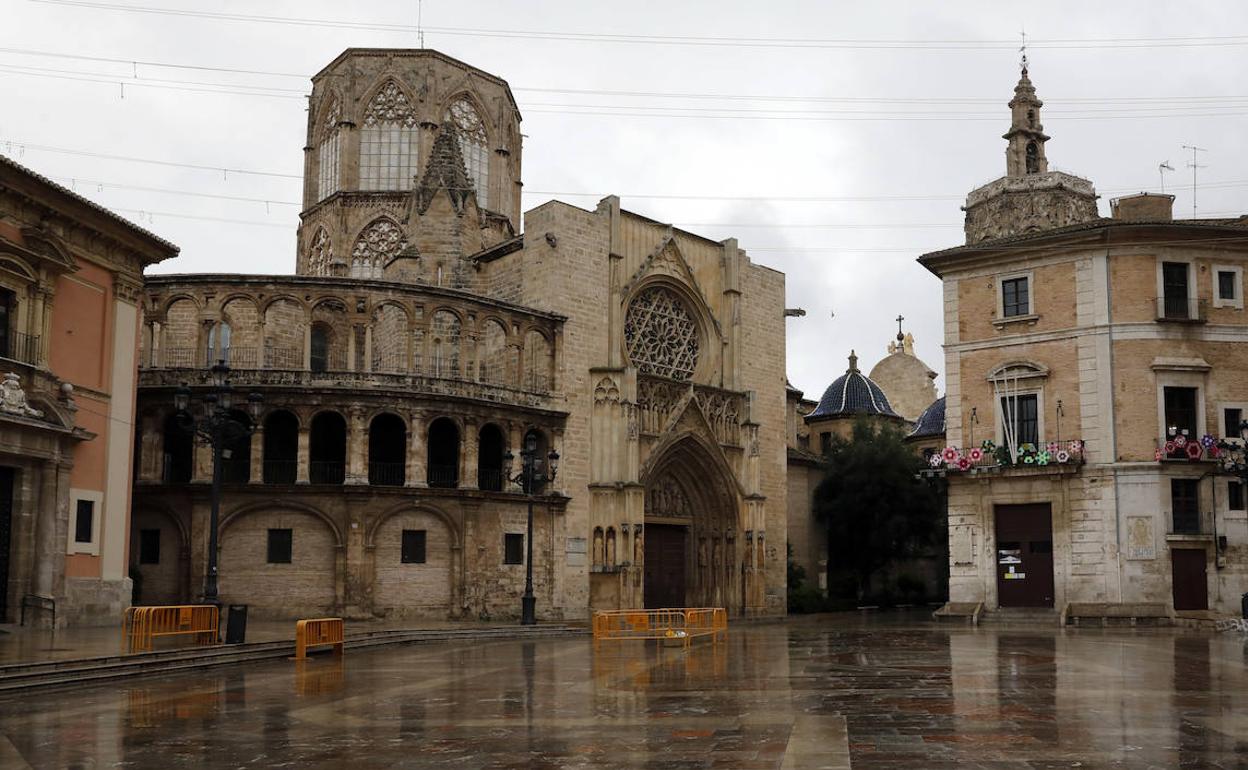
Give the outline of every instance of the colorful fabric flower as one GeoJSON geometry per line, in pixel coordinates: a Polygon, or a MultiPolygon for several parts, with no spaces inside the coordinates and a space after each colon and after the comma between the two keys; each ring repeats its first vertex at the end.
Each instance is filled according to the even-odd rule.
{"type": "Polygon", "coordinates": [[[1022,456],[1022,461],[1026,464],[1034,464],[1035,460],[1034,456],[1030,454],[1025,454],[1027,455],[1022,456]]]}
{"type": "Polygon", "coordinates": [[[981,445],[981,449],[986,453],[992,453],[996,451],[996,446],[994,441],[990,440],[984,440],[981,445]]]}
{"type": "Polygon", "coordinates": [[[1084,442],[1081,440],[1073,440],[1068,443],[1068,448],[1072,455],[1081,454],[1084,448],[1084,442]]]}
{"type": "Polygon", "coordinates": [[[1191,442],[1186,447],[1187,457],[1192,460],[1199,460],[1203,453],[1203,448],[1199,442],[1191,442]]]}
{"type": "Polygon", "coordinates": [[[1156,461],[1161,462],[1164,456],[1162,449],[1156,449],[1154,457],[1156,461]]]}
{"type": "Polygon", "coordinates": [[[1035,445],[1030,442],[1024,442],[1020,447],[1021,451],[1030,453],[1035,452],[1036,448],[1035,445]]]}
{"type": "Polygon", "coordinates": [[[1205,434],[1205,435],[1201,437],[1200,442],[1203,447],[1207,449],[1214,447],[1217,442],[1213,436],[1209,434],[1205,434]]]}
{"type": "Polygon", "coordinates": [[[959,458],[957,463],[959,470],[965,471],[970,469],[971,465],[970,460],[966,457],[959,458]]]}
{"type": "Polygon", "coordinates": [[[949,463],[955,463],[959,457],[959,453],[957,449],[953,447],[947,447],[942,451],[942,456],[945,461],[949,463]]]}
{"type": "Polygon", "coordinates": [[[1059,464],[1065,464],[1071,459],[1071,455],[1065,449],[1059,449],[1054,454],[1054,460],[1059,464]]]}
{"type": "Polygon", "coordinates": [[[972,448],[968,453],[969,460],[973,463],[977,463],[983,460],[984,454],[983,450],[979,448],[972,448]]]}
{"type": "Polygon", "coordinates": [[[1174,441],[1166,441],[1164,445],[1164,450],[1167,455],[1173,454],[1176,450],[1176,445],[1174,441]]]}
{"type": "Polygon", "coordinates": [[[928,458],[929,466],[933,468],[937,468],[943,463],[943,459],[939,453],[932,453],[928,458]]]}
{"type": "Polygon", "coordinates": [[[1050,442],[1046,445],[1046,450],[1051,453],[1055,453],[1059,450],[1059,446],[1058,442],[1054,441],[1050,442]]]}
{"type": "Polygon", "coordinates": [[[1052,456],[1050,452],[1046,450],[1041,452],[1037,454],[1036,460],[1037,464],[1042,465],[1046,465],[1049,463],[1052,456]]]}
{"type": "Polygon", "coordinates": [[[1174,446],[1181,448],[1185,447],[1188,444],[1186,435],[1177,435],[1173,440],[1174,446]]]}

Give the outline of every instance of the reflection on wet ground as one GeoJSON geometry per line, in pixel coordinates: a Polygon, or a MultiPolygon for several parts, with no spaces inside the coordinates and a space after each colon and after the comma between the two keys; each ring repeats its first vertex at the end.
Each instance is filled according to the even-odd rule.
{"type": "Polygon", "coordinates": [[[725,644],[690,650],[622,643],[595,651],[588,638],[386,648],[306,661],[277,661],[0,700],[0,767],[250,767],[675,768],[762,768],[1001,767],[1231,768],[1248,766],[1248,651],[1241,636],[1165,629],[1131,630],[984,629],[930,624],[922,616],[827,616],[774,624],[734,625],[725,644]]]}

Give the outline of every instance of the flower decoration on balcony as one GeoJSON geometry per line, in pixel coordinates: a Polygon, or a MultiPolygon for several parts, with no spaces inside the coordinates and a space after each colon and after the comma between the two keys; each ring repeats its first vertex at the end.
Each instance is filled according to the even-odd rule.
{"type": "Polygon", "coordinates": [[[984,441],[980,446],[967,449],[949,447],[928,457],[931,468],[963,472],[978,468],[1011,467],[1033,467],[1062,466],[1082,463],[1084,458],[1084,442],[1077,440],[1071,441],[1027,442],[1019,446],[1014,454],[1008,446],[998,446],[992,441],[984,441]]]}
{"type": "Polygon", "coordinates": [[[1184,448],[1187,443],[1187,437],[1183,434],[1178,434],[1173,440],[1174,445],[1178,448],[1184,448]]]}
{"type": "Polygon", "coordinates": [[[1155,461],[1159,462],[1163,460],[1165,456],[1162,449],[1159,448],[1155,450],[1154,457],[1155,461]]]}
{"type": "MultiPolygon", "coordinates": [[[[1216,460],[1224,454],[1224,450],[1220,442],[1213,435],[1205,434],[1198,438],[1190,438],[1180,433],[1160,444],[1154,453],[1154,459],[1159,462],[1165,460],[1182,460],[1189,461],[1216,460]]],[[[1172,436],[1176,432],[1172,430],[1172,436]]]]}
{"type": "Polygon", "coordinates": [[[1186,452],[1190,460],[1199,460],[1204,452],[1204,448],[1199,442],[1193,442],[1186,445],[1186,452]]]}
{"type": "Polygon", "coordinates": [[[1207,450],[1216,448],[1217,441],[1211,434],[1204,434],[1200,440],[1200,444],[1207,450]]]}

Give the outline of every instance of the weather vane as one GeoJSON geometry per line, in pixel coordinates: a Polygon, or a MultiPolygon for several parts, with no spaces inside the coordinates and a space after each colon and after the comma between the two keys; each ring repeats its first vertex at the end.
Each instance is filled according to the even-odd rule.
{"type": "Polygon", "coordinates": [[[1025,27],[1020,32],[1022,44],[1019,50],[1021,54],[1020,68],[1025,75],[1028,69],[1028,62],[1026,50],[1027,46],[1025,27]]]}

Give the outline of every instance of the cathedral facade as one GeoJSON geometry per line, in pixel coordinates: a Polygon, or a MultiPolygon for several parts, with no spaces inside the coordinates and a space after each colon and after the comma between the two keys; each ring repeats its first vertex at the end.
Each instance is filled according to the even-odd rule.
{"type": "Polygon", "coordinates": [[[274,616],[343,613],[352,617],[512,617],[518,614],[530,544],[539,618],[581,618],[594,608],[723,605],[739,616],[783,613],[786,495],[784,276],[752,262],[734,240],[713,241],[624,210],[614,196],[587,210],[552,200],[521,215],[521,117],[507,82],[431,50],[349,49],[313,78],[307,133],[304,200],[294,275],[178,275],[149,277],[145,294],[131,563],[140,585],[135,603],[189,601],[201,596],[207,553],[211,452],[180,427],[173,392],[185,382],[196,396],[207,391],[212,363],[225,361],[237,392],[258,391],[265,398],[257,432],[232,446],[225,461],[219,540],[221,596],[274,616]],[[505,457],[528,445],[560,455],[558,474],[535,493],[533,543],[525,543],[528,497],[509,476],[505,457]]]}

